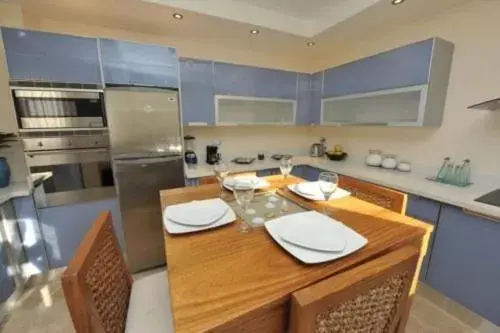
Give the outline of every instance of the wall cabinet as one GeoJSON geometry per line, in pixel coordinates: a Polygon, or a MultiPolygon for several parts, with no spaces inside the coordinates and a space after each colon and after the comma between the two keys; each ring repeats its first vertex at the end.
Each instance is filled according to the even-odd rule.
{"type": "Polygon", "coordinates": [[[134,85],[179,88],[179,64],[175,48],[158,45],[143,44],[124,41],[105,39],[100,40],[102,64],[105,84],[134,85]]]}
{"type": "Polygon", "coordinates": [[[500,223],[470,214],[457,207],[443,205],[440,216],[427,277],[427,281],[431,286],[497,325],[500,325],[500,290],[499,286],[500,274],[500,223]]]}
{"type": "Polygon", "coordinates": [[[50,269],[66,266],[73,257],[76,250],[90,228],[92,224],[101,212],[106,211],[111,211],[116,234],[122,248],[124,243],[120,210],[116,199],[105,200],[80,204],[52,207],[39,209],[39,217],[43,236],[44,237],[50,269]]]}
{"type": "Polygon", "coordinates": [[[318,125],[321,124],[321,116],[322,100],[323,78],[323,72],[318,72],[311,75],[311,91],[310,116],[310,123],[318,125]]]}
{"type": "Polygon", "coordinates": [[[428,246],[427,253],[423,261],[420,274],[420,281],[427,281],[427,275],[428,269],[436,234],[438,221],[441,208],[441,204],[432,200],[412,195],[409,195],[408,198],[406,211],[406,215],[430,224],[434,226],[435,228],[434,232],[430,235],[428,246]]]}
{"type": "Polygon", "coordinates": [[[310,113],[312,101],[312,76],[309,74],[300,73],[298,76],[297,97],[297,101],[296,124],[301,125],[307,125],[311,123],[311,113],[310,113]]]}
{"type": "Polygon", "coordinates": [[[451,43],[435,37],[424,41],[415,43],[324,71],[324,77],[322,95],[321,123],[325,125],[377,125],[400,126],[436,126],[441,124],[449,78],[454,47],[451,43]]]}
{"type": "Polygon", "coordinates": [[[25,80],[87,84],[102,84],[99,60],[97,39],[72,36],[35,31],[6,28],[2,28],[2,33],[10,80],[25,80]]]}
{"type": "Polygon", "coordinates": [[[214,89],[216,94],[238,96],[269,98],[296,99],[297,93],[297,73],[287,71],[272,69],[230,64],[228,63],[214,62],[214,89]]]}
{"type": "Polygon", "coordinates": [[[193,59],[180,58],[180,73],[181,105],[183,124],[190,126],[196,126],[213,125],[215,122],[215,111],[213,81],[213,62],[193,59]]]}

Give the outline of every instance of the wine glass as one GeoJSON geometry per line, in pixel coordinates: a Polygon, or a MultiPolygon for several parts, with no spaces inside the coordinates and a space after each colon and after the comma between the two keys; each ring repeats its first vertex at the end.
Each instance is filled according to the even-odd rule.
{"type": "Polygon", "coordinates": [[[222,199],[224,191],[223,184],[225,178],[229,173],[229,169],[228,165],[221,160],[219,160],[214,166],[214,172],[220,186],[220,196],[222,199]]]}
{"type": "Polygon", "coordinates": [[[293,167],[292,162],[290,158],[283,158],[280,162],[280,170],[284,178],[285,179],[286,179],[292,170],[293,167]]]}
{"type": "MultiPolygon", "coordinates": [[[[255,187],[253,183],[247,181],[241,180],[235,180],[233,188],[233,192],[236,200],[238,204],[244,212],[248,212],[247,211],[252,200],[254,195],[254,191],[255,187]]],[[[243,219],[240,227],[241,232],[248,232],[250,229],[250,227],[243,219]]]]}
{"type": "Polygon", "coordinates": [[[318,180],[319,188],[323,194],[325,201],[326,201],[324,207],[324,215],[328,215],[327,203],[329,200],[331,196],[336,190],[338,186],[338,182],[339,178],[337,174],[329,172],[323,172],[319,174],[318,180]]]}

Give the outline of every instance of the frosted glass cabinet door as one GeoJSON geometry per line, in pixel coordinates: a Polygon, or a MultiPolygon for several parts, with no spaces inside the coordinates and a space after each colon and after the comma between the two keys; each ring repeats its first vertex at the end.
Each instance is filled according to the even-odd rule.
{"type": "Polygon", "coordinates": [[[415,43],[353,62],[337,67],[325,70],[323,97],[333,97],[361,93],[391,89],[395,88],[420,85],[428,83],[428,78],[434,39],[429,39],[424,41],[415,43]]]}
{"type": "Polygon", "coordinates": [[[310,124],[310,112],[312,100],[312,77],[310,74],[306,74],[300,73],[298,76],[298,85],[297,92],[298,90],[297,101],[297,105],[296,124],[310,124]]]}
{"type": "Polygon", "coordinates": [[[180,65],[181,87],[181,103],[183,122],[186,125],[202,124],[211,125],[215,123],[215,109],[213,83],[213,62],[184,58],[180,58],[180,65]]]}
{"type": "Polygon", "coordinates": [[[174,48],[163,46],[105,39],[100,40],[103,70],[105,83],[110,84],[139,85],[178,88],[179,84],[178,80],[179,66],[178,59],[174,48]]]}
{"type": "Polygon", "coordinates": [[[312,73],[311,82],[311,89],[312,89],[311,93],[310,116],[310,120],[311,124],[321,124],[321,110],[322,98],[323,76],[323,72],[318,72],[313,74],[312,73]]]}
{"type": "Polygon", "coordinates": [[[2,32],[10,80],[31,80],[51,82],[79,83],[84,84],[98,84],[102,82],[99,63],[97,39],[88,38],[34,31],[6,28],[2,28],[2,32]]]}
{"type": "Polygon", "coordinates": [[[215,62],[214,65],[214,89],[216,94],[238,96],[272,98],[288,98],[295,99],[297,94],[297,73],[279,70],[215,62]]]}

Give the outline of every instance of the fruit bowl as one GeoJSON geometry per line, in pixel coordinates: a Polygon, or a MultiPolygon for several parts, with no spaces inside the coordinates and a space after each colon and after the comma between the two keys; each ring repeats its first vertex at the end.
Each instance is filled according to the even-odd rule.
{"type": "Polygon", "coordinates": [[[333,161],[342,161],[347,158],[348,154],[344,152],[343,152],[340,154],[335,154],[332,152],[327,152],[325,153],[328,158],[329,159],[333,161]]]}

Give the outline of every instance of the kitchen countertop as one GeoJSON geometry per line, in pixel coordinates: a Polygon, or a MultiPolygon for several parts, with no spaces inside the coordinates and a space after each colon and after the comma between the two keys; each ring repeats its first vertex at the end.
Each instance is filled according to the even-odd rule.
{"type": "MultiPolygon", "coordinates": [[[[357,159],[351,159],[341,162],[330,161],[323,158],[315,158],[304,156],[294,156],[293,165],[308,165],[377,184],[405,192],[467,209],[477,213],[483,214],[500,219],[500,208],[473,201],[477,198],[500,187],[500,177],[474,177],[473,184],[465,188],[431,182],[424,178],[434,174],[428,172],[416,170],[409,173],[405,173],[366,166],[363,160],[357,159]]],[[[230,173],[246,172],[280,167],[278,162],[268,159],[264,161],[257,161],[249,165],[238,165],[231,162],[230,173]]],[[[197,178],[214,175],[211,165],[201,164],[193,168],[185,168],[186,178],[197,178]]]]}

